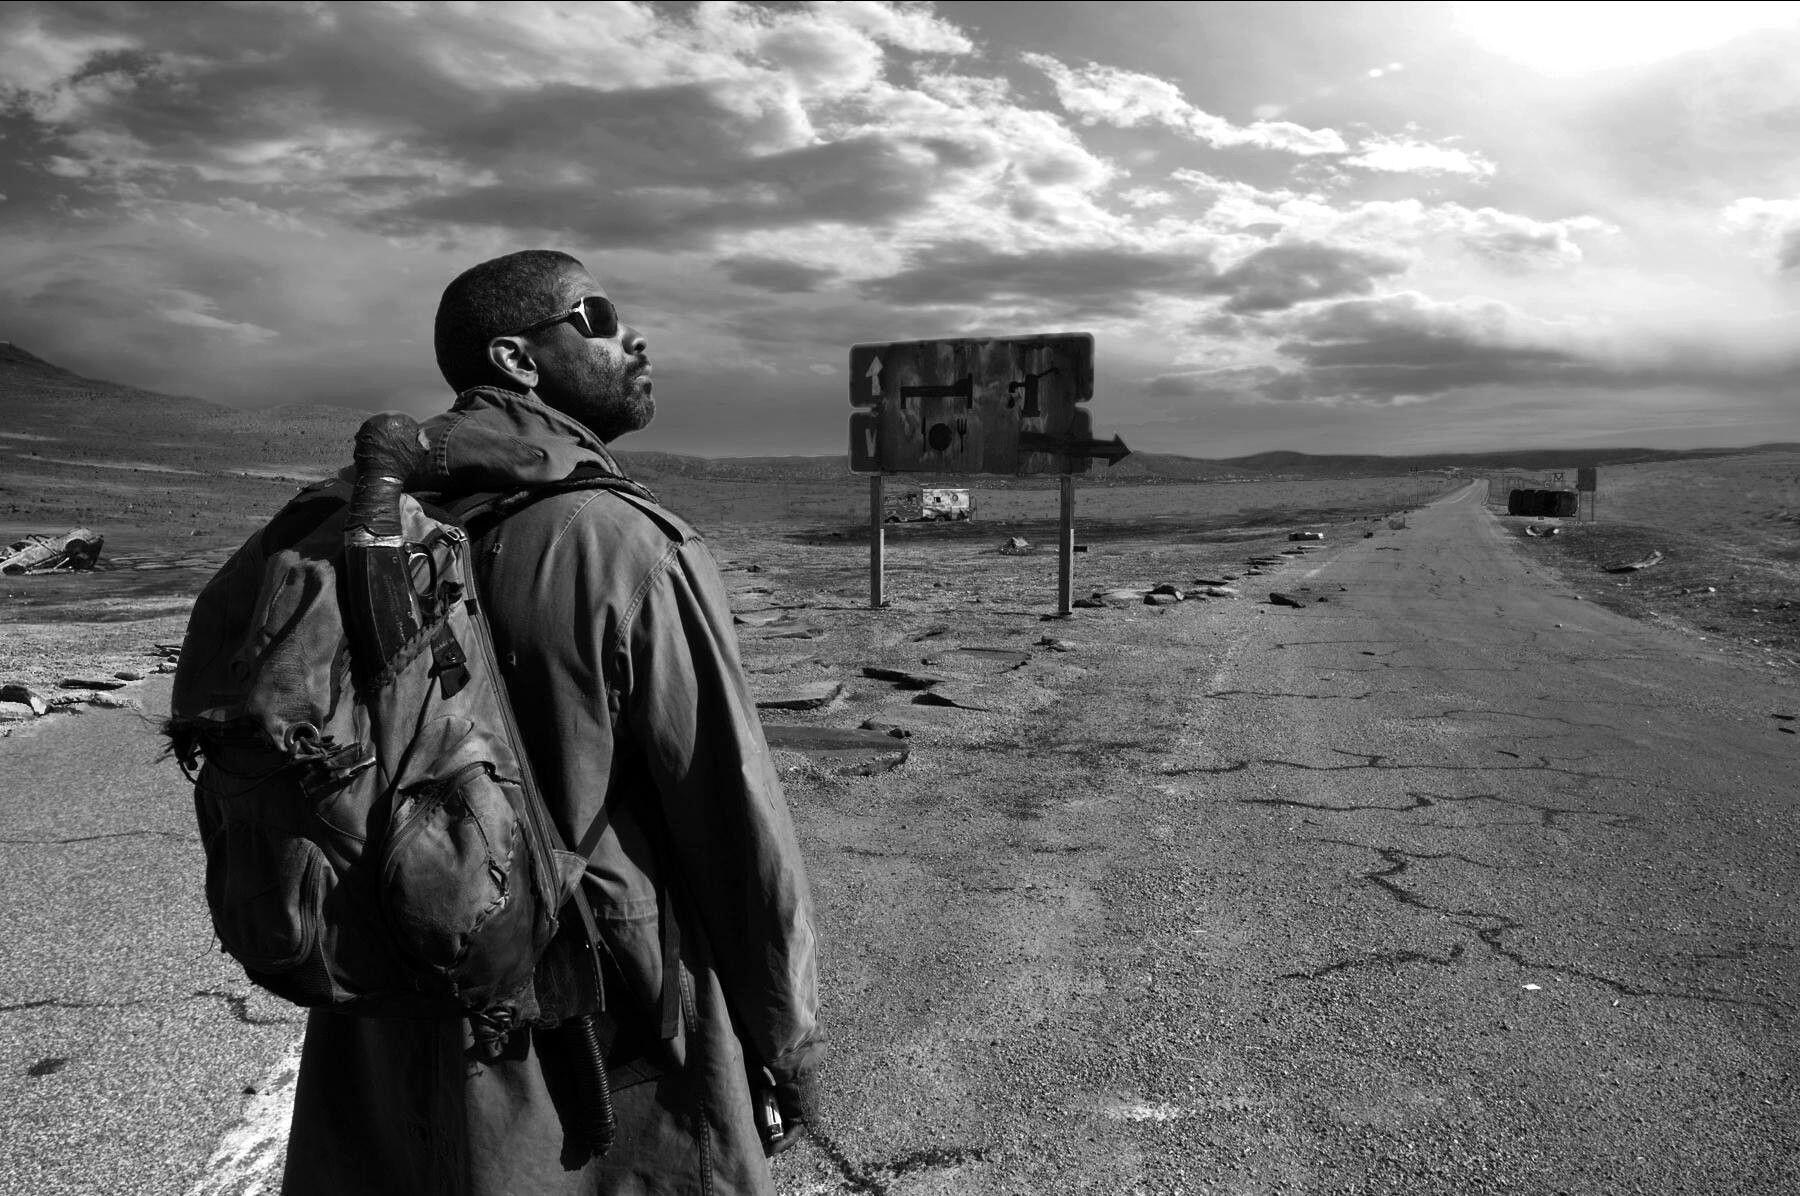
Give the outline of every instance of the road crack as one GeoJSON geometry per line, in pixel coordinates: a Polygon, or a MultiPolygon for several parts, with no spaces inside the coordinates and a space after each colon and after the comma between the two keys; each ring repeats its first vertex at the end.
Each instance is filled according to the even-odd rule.
{"type": "Polygon", "coordinates": [[[987,1151],[979,1148],[937,1147],[919,1150],[864,1168],[857,1166],[832,1138],[815,1128],[808,1127],[808,1135],[838,1170],[848,1191],[870,1193],[874,1196],[889,1196],[891,1181],[913,1172],[931,1169],[959,1166],[968,1162],[985,1160],[987,1151]]]}
{"type": "MultiPolygon", "coordinates": [[[[1495,911],[1451,908],[1434,902],[1396,882],[1414,862],[1449,859],[1501,872],[1509,866],[1471,859],[1459,853],[1421,853],[1345,840],[1320,838],[1310,842],[1349,847],[1375,853],[1387,865],[1363,874],[1361,879],[1375,886],[1398,905],[1437,914],[1473,932],[1494,956],[1511,961],[1521,969],[1575,977],[1603,986],[1622,996],[1666,998],[1756,1008],[1779,1017],[1782,1011],[1772,1002],[1672,989],[1652,988],[1561,962],[1537,958],[1505,942],[1505,935],[1524,928],[1526,923],[1495,911]]],[[[1443,958],[1417,951],[1401,950],[1337,960],[1318,969],[1282,974],[1281,979],[1313,980],[1336,972],[1388,962],[1396,967],[1403,963],[1422,962],[1443,966],[1458,960],[1463,953],[1456,946],[1443,958]]],[[[1724,958],[1741,959],[1749,955],[1731,955],[1724,958]]],[[[1760,944],[1774,949],[1781,944],[1760,944]]]]}

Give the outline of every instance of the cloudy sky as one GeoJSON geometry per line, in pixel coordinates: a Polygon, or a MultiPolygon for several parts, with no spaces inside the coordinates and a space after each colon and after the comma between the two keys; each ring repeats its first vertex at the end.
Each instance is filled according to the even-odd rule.
{"type": "Polygon", "coordinates": [[[1106,4],[7,4],[0,15],[0,335],[77,372],[245,406],[313,402],[430,412],[449,397],[432,361],[429,326],[442,285],[473,261],[521,247],[560,246],[582,257],[648,339],[657,374],[657,424],[624,446],[720,454],[843,451],[848,421],[846,351],[854,341],[1090,330],[1098,345],[1094,427],[1140,448],[1218,457],[1270,449],[1413,452],[1522,446],[1743,444],[1800,437],[1800,11],[1777,4],[1106,4]]]}

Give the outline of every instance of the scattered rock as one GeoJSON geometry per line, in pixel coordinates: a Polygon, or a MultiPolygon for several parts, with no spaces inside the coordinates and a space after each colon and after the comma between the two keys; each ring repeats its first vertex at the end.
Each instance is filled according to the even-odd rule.
{"type": "Polygon", "coordinates": [[[1001,544],[998,550],[1001,554],[1010,555],[1017,555],[1029,553],[1031,549],[1030,543],[1022,537],[1013,536],[1009,538],[1001,544]]]}
{"type": "Polygon", "coordinates": [[[882,666],[863,666],[862,675],[872,679],[890,682],[902,689],[913,690],[928,689],[943,682],[945,677],[882,666]]]}
{"type": "Polygon", "coordinates": [[[1046,635],[1037,640],[1038,645],[1057,652],[1067,652],[1074,651],[1076,646],[1073,642],[1053,636],[1046,635]]]}
{"type": "Polygon", "coordinates": [[[1298,608],[1304,607],[1307,603],[1305,599],[1283,592],[1271,592],[1268,600],[1270,604],[1298,608]]]}
{"type": "Polygon", "coordinates": [[[1179,592],[1173,593],[1152,592],[1145,595],[1142,600],[1144,604],[1155,606],[1171,606],[1182,603],[1183,598],[1179,592]]]}
{"type": "Polygon", "coordinates": [[[1323,532],[1311,531],[1296,531],[1288,535],[1288,541],[1324,541],[1323,532]]]}
{"type": "Polygon", "coordinates": [[[1653,567],[1663,561],[1663,554],[1659,549],[1639,560],[1606,568],[1606,572],[1615,574],[1633,572],[1653,567]]]}
{"type": "Polygon", "coordinates": [[[977,647],[952,649],[926,658],[925,663],[934,667],[967,673],[997,673],[1008,672],[1023,666],[1031,659],[1030,652],[1016,649],[977,647]]]}
{"type": "Polygon", "coordinates": [[[64,689],[104,691],[122,689],[126,682],[111,677],[95,678],[70,677],[62,680],[59,686],[64,689]]]}
{"type": "Polygon", "coordinates": [[[144,680],[146,675],[142,672],[134,670],[122,670],[114,673],[113,677],[119,680],[127,682],[134,682],[144,680]]]}
{"type": "Polygon", "coordinates": [[[1364,531],[1363,534],[1363,538],[1373,538],[1375,533],[1371,531],[1364,531]]]}
{"type": "Polygon", "coordinates": [[[829,680],[802,684],[784,692],[760,699],[755,703],[759,708],[797,710],[818,709],[832,704],[844,694],[844,687],[841,682],[829,680]]]}
{"type": "Polygon", "coordinates": [[[911,637],[912,642],[919,642],[944,635],[951,631],[951,627],[946,624],[932,626],[923,630],[911,637]]]}
{"type": "Polygon", "coordinates": [[[1215,598],[1236,598],[1240,593],[1236,588],[1226,585],[1209,585],[1202,592],[1206,597],[1215,598]]]}
{"type": "Polygon", "coordinates": [[[159,674],[166,674],[176,672],[179,666],[176,662],[166,660],[158,663],[155,668],[155,672],[159,674]]]}
{"type": "Polygon", "coordinates": [[[825,771],[838,775],[872,775],[893,770],[905,762],[909,755],[909,748],[898,740],[904,737],[892,735],[883,730],[763,725],[769,747],[803,752],[825,771]]]}
{"type": "Polygon", "coordinates": [[[1075,600],[1070,605],[1090,608],[1111,607],[1122,608],[1140,605],[1145,591],[1137,589],[1116,588],[1103,591],[1097,591],[1087,599],[1075,600]]]}
{"type": "Polygon", "coordinates": [[[28,707],[34,716],[46,713],[49,707],[45,699],[27,686],[19,683],[0,684],[0,702],[14,703],[28,707]]]}
{"type": "Polygon", "coordinates": [[[1202,587],[1211,587],[1224,586],[1228,584],[1228,579],[1222,576],[1220,577],[1201,577],[1195,578],[1193,584],[1202,587]]]}
{"type": "Polygon", "coordinates": [[[913,704],[923,706],[951,707],[977,711],[986,711],[991,708],[977,702],[969,695],[959,691],[947,689],[935,689],[919,693],[913,700],[913,704]]]}
{"type": "Polygon", "coordinates": [[[1183,590],[1170,583],[1162,583],[1152,588],[1151,595],[1165,595],[1172,596],[1179,600],[1184,597],[1183,590]]]}
{"type": "Polygon", "coordinates": [[[768,609],[749,610],[734,614],[733,620],[736,624],[761,627],[784,622],[792,622],[792,617],[784,610],[772,608],[768,609]]]}

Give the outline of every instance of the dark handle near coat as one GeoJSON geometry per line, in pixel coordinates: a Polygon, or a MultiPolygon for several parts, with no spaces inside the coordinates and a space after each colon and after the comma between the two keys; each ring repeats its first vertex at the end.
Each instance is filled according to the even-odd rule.
{"type": "Polygon", "coordinates": [[[400,506],[408,482],[424,459],[417,422],[402,414],[385,413],[366,420],[355,437],[355,479],[343,533],[345,578],[347,588],[346,629],[364,686],[380,687],[391,681],[390,666],[419,634],[421,623],[418,598],[413,588],[400,506]]]}
{"type": "Polygon", "coordinates": [[[604,1053],[600,1043],[596,1017],[590,1014],[577,1017],[573,1022],[576,1078],[581,1098],[583,1140],[594,1158],[602,1158],[608,1153],[615,1139],[616,1125],[604,1053]]]}
{"type": "Polygon", "coordinates": [[[345,528],[363,527],[375,539],[389,539],[401,536],[399,501],[407,485],[424,461],[425,451],[419,440],[419,425],[411,418],[401,413],[383,413],[366,420],[356,433],[354,456],[356,478],[345,528]]]}

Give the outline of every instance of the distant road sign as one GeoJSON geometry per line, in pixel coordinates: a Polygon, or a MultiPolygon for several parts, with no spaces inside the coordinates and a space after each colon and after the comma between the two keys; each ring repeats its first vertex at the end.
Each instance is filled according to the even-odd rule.
{"type": "Polygon", "coordinates": [[[1578,468],[1577,492],[1597,492],[1597,466],[1582,466],[1578,468]]]}
{"type": "Polygon", "coordinates": [[[1008,475],[1086,471],[1092,456],[1103,455],[1115,460],[1125,452],[1122,441],[1095,442],[1089,413],[1077,405],[1092,399],[1094,374],[1092,334],[1063,333],[992,339],[959,339],[855,345],[849,355],[850,401],[858,409],[851,417],[851,468],[858,472],[982,473],[1008,475]]]}

